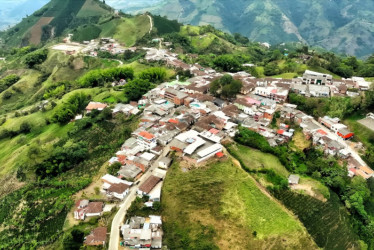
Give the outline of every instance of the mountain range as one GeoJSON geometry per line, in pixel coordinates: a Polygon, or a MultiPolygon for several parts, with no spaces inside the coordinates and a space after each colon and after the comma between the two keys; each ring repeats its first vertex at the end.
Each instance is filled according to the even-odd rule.
{"type": "Polygon", "coordinates": [[[25,17],[32,14],[32,13],[40,8],[48,2],[48,0],[16,0],[18,1],[10,0],[0,0],[0,31],[14,25],[20,21],[25,17]]]}
{"type": "Polygon", "coordinates": [[[372,44],[374,40],[374,5],[372,0],[281,0],[213,0],[209,1],[199,0],[143,0],[139,1],[117,0],[108,0],[106,2],[115,8],[131,13],[145,12],[146,11],[180,21],[185,24],[200,25],[210,24],[218,28],[232,33],[239,32],[254,41],[268,42],[272,44],[295,41],[299,41],[313,46],[317,46],[340,53],[364,57],[374,53],[374,48],[372,44]]]}

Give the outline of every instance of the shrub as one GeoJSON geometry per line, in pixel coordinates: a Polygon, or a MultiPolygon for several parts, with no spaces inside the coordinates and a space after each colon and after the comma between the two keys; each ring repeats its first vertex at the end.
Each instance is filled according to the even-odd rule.
{"type": "Polygon", "coordinates": [[[48,53],[48,49],[44,49],[42,50],[36,51],[31,53],[27,55],[25,59],[25,63],[29,68],[33,68],[37,65],[42,63],[47,59],[48,53]]]}

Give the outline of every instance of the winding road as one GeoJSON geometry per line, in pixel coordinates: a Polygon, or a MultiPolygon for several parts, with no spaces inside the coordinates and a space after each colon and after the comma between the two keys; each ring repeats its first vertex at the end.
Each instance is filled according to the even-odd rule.
{"type": "Polygon", "coordinates": [[[129,193],[119,206],[120,208],[117,213],[113,219],[112,223],[111,228],[109,243],[109,250],[118,250],[119,248],[120,234],[120,228],[123,223],[128,209],[137,196],[136,193],[138,186],[142,185],[152,174],[154,170],[158,167],[158,162],[160,158],[168,153],[169,152],[165,149],[163,153],[156,160],[144,175],[140,178],[139,179],[139,184],[137,185],[133,185],[131,188],[129,193]]]}

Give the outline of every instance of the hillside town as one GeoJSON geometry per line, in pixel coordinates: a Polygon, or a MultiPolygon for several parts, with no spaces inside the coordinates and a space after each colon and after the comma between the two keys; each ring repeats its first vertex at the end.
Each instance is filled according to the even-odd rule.
{"type": "MultiPolygon", "coordinates": [[[[199,166],[213,158],[220,159],[225,157],[225,151],[222,143],[234,137],[240,126],[256,132],[265,137],[272,147],[288,142],[294,137],[295,129],[300,128],[306,140],[311,141],[312,145],[322,150],[326,156],[335,156],[346,162],[349,178],[357,175],[367,179],[373,176],[374,172],[361,158],[350,142],[354,134],[337,118],[324,116],[317,120],[297,109],[297,105],[287,103],[290,92],[298,93],[308,97],[353,96],[359,91],[364,91],[369,88],[369,83],[361,78],[344,79],[337,81],[330,75],[306,70],[303,77],[291,79],[263,78],[258,79],[243,71],[235,73],[220,73],[210,68],[204,68],[197,64],[189,65],[178,59],[178,55],[165,50],[144,48],[147,52],[145,59],[149,61],[164,60],[169,67],[182,69],[190,72],[194,76],[186,81],[165,82],[145,94],[139,101],[126,104],[117,104],[112,108],[113,116],[122,113],[128,116],[141,114],[138,127],[109,161],[109,165],[121,164],[116,176],[107,174],[102,177],[102,194],[109,198],[125,202],[136,197],[148,197],[143,206],[152,208],[155,202],[161,202],[161,191],[166,172],[172,163],[174,155],[180,157],[185,164],[199,166]],[[242,83],[242,87],[237,97],[231,100],[218,99],[210,94],[211,83],[227,74],[242,83]],[[350,92],[353,88],[356,92],[350,92]]],[[[152,249],[162,249],[162,221],[160,216],[151,215],[149,218],[135,217],[119,222],[121,238],[120,245],[127,248],[152,249]]],[[[105,206],[102,202],[92,202],[83,199],[77,203],[73,218],[80,220],[93,216],[101,216],[105,206]]],[[[102,244],[106,240],[101,229],[97,228],[86,239],[85,245],[102,244]]],[[[90,102],[84,112],[89,113],[95,110],[101,111],[110,106],[104,103],[90,102]]],[[[299,175],[289,175],[289,185],[298,184],[299,175]]],[[[84,115],[78,115],[75,120],[81,119],[84,115]]],[[[125,79],[119,81],[126,85],[125,79]]]]}

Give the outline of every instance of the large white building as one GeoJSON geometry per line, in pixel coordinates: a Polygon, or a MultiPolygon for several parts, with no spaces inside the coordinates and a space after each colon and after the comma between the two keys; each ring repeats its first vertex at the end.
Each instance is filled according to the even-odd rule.
{"type": "Polygon", "coordinates": [[[303,75],[303,84],[305,84],[310,85],[308,84],[315,85],[322,85],[331,84],[332,80],[332,75],[316,72],[308,70],[307,69],[303,75]]]}

